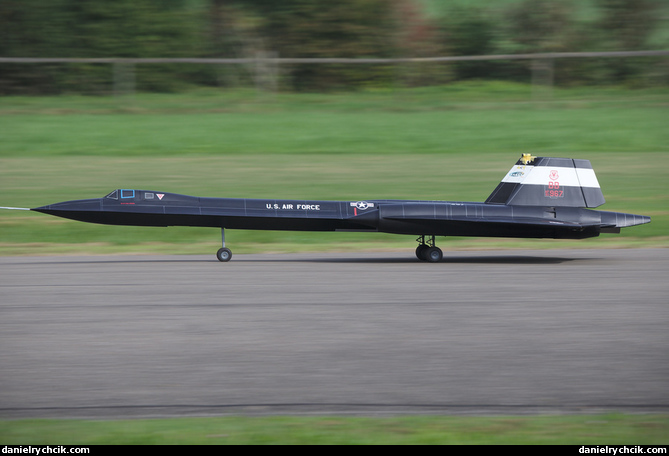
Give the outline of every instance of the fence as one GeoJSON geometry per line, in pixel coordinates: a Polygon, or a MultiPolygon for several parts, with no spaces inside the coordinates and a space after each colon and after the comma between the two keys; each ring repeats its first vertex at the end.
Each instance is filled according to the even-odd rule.
{"type": "Polygon", "coordinates": [[[546,53],[524,54],[429,57],[407,58],[281,58],[272,53],[259,53],[251,58],[58,58],[0,57],[0,63],[40,64],[49,63],[92,63],[113,65],[113,82],[115,94],[134,93],[136,85],[135,66],[146,64],[163,64],[168,63],[218,65],[244,65],[249,69],[259,90],[273,91],[277,90],[281,65],[298,64],[354,64],[377,65],[402,65],[416,63],[448,63],[472,61],[513,60],[531,60],[531,78],[533,90],[543,87],[550,91],[554,81],[554,61],[560,59],[583,58],[611,58],[656,57],[669,56],[669,50],[648,51],[582,52],[546,53]]]}

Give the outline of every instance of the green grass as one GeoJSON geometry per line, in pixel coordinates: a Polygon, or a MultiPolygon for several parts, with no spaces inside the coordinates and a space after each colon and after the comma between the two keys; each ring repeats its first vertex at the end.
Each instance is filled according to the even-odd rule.
{"type": "MultiPolygon", "coordinates": [[[[0,97],[0,206],[34,207],[71,199],[99,197],[116,188],[138,188],[203,196],[351,200],[382,198],[484,201],[521,153],[591,159],[608,202],[602,209],[653,216],[652,224],[585,241],[471,239],[441,240],[444,249],[668,246],[669,188],[665,178],[669,163],[669,131],[666,127],[668,89],[625,90],[621,88],[556,90],[553,103],[533,103],[528,85],[476,82],[436,88],[368,91],[355,93],[258,95],[251,91],[219,92],[207,91],[173,95],[138,95],[133,98],[93,97],[0,97]]],[[[0,254],[87,253],[211,253],[219,242],[219,234],[213,229],[113,227],[84,224],[27,212],[1,211],[0,216],[0,254]]],[[[379,249],[413,249],[414,240],[404,236],[351,233],[300,233],[229,231],[228,240],[236,253],[379,249]]]]}
{"type": "Polygon", "coordinates": [[[0,99],[2,122],[0,157],[69,155],[138,156],[154,155],[283,153],[288,154],[400,154],[425,153],[438,154],[495,152],[516,154],[519,150],[556,153],[591,151],[666,151],[669,138],[665,120],[669,91],[662,89],[632,91],[619,89],[557,91],[553,103],[532,103],[530,89],[526,85],[491,83],[464,83],[446,87],[390,91],[370,91],[353,94],[282,94],[262,99],[245,92],[199,92],[189,95],[140,95],[134,98],[92,97],[64,97],[44,98],[8,97],[0,99]]]}
{"type": "Polygon", "coordinates": [[[313,154],[342,155],[377,154],[391,155],[428,154],[478,154],[492,151],[517,155],[519,150],[563,155],[579,151],[616,152],[643,151],[652,152],[665,150],[669,134],[664,118],[667,108],[625,108],[593,107],[588,109],[572,108],[545,110],[510,108],[400,113],[394,112],[352,113],[312,111],[302,112],[163,114],[71,114],[67,115],[27,114],[2,117],[3,139],[0,157],[51,156],[96,156],[116,157],[155,156],[160,157],[190,154],[222,155],[277,154],[313,154]]]}
{"type": "Polygon", "coordinates": [[[470,417],[418,416],[383,418],[319,417],[243,417],[100,421],[60,420],[21,420],[0,422],[0,445],[28,445],[65,444],[71,445],[198,444],[233,445],[256,444],[478,444],[617,445],[666,445],[669,441],[669,415],[603,415],[512,417],[470,417]]]}

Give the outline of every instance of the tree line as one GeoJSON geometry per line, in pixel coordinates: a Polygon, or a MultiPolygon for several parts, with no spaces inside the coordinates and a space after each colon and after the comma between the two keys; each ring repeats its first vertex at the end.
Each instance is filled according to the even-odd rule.
{"type": "MultiPolygon", "coordinates": [[[[308,58],[322,57],[381,58],[557,52],[616,51],[666,49],[669,39],[666,30],[668,7],[660,0],[521,0],[504,2],[425,0],[339,0],[332,2],[309,0],[4,0],[0,1],[0,57],[174,57],[256,57],[270,56],[308,58]]],[[[302,91],[343,89],[400,84],[410,86],[442,84],[457,80],[476,79],[529,80],[528,61],[476,61],[445,64],[430,63],[397,65],[313,65],[295,64],[280,67],[281,90],[302,91]]],[[[4,64],[0,64],[0,94],[108,93],[114,76],[108,64],[4,64]]],[[[577,59],[561,61],[555,73],[556,85],[668,83],[667,59],[637,59],[577,59]]],[[[252,84],[253,71],[239,66],[217,66],[162,64],[136,67],[136,90],[162,92],[178,91],[194,86],[234,87],[252,84]]]]}

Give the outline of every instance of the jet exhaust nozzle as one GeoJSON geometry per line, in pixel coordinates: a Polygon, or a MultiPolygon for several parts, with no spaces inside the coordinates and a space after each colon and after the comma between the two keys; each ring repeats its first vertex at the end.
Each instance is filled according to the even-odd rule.
{"type": "Polygon", "coordinates": [[[600,211],[601,215],[601,220],[602,226],[606,226],[618,228],[622,228],[639,225],[650,223],[651,219],[649,216],[614,212],[600,211]]]}

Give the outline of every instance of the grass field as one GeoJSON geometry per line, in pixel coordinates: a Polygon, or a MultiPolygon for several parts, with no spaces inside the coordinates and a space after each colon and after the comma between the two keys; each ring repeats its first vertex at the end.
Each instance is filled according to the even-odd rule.
{"type": "Polygon", "coordinates": [[[65,444],[72,445],[200,444],[223,445],[280,444],[359,445],[440,444],[517,445],[522,444],[547,445],[664,445],[668,443],[669,417],[661,415],[577,415],[572,416],[504,417],[454,417],[434,416],[377,418],[327,417],[243,417],[100,421],[64,420],[34,420],[0,421],[0,444],[27,445],[65,444]]]}
{"type": "MultiPolygon", "coordinates": [[[[596,239],[577,242],[545,240],[451,239],[440,242],[445,249],[668,246],[669,186],[665,178],[669,163],[668,90],[582,89],[556,90],[551,102],[533,102],[529,86],[494,83],[469,83],[438,88],[334,94],[283,94],[259,96],[253,92],[201,92],[173,95],[138,95],[132,98],[94,97],[0,98],[0,206],[34,207],[71,199],[99,197],[116,188],[138,188],[203,196],[353,200],[380,198],[484,201],[521,153],[591,159],[608,202],[601,209],[650,215],[653,223],[596,239]]],[[[210,253],[217,249],[219,234],[213,229],[108,227],[61,220],[34,213],[2,211],[0,215],[0,254],[89,253],[210,253]]],[[[413,249],[414,240],[403,236],[362,234],[254,232],[229,232],[228,239],[235,252],[283,252],[307,250],[413,249]]]]}

